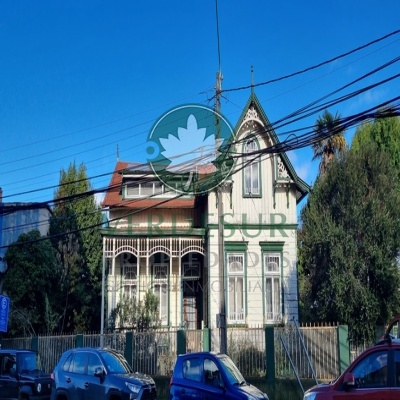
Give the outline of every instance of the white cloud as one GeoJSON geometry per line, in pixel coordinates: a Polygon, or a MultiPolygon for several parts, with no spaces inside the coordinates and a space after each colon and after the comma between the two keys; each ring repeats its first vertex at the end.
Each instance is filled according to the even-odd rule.
{"type": "Polygon", "coordinates": [[[370,107],[375,104],[378,104],[381,100],[385,98],[386,92],[385,90],[379,89],[372,89],[374,90],[369,90],[361,94],[351,101],[349,108],[350,112],[359,111],[360,108],[370,107]]]}

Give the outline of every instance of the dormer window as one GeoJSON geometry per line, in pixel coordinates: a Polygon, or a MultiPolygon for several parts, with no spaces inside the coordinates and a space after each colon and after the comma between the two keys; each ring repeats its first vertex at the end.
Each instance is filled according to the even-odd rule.
{"type": "Polygon", "coordinates": [[[158,180],[153,182],[130,182],[125,184],[125,198],[147,197],[152,196],[159,195],[163,194],[163,185],[158,180]]]}

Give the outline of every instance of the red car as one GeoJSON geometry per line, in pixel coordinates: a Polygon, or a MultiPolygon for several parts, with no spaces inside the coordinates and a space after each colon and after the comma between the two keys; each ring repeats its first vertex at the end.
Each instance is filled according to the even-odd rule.
{"type": "Polygon", "coordinates": [[[375,345],[365,351],[357,357],[338,379],[328,384],[321,384],[313,387],[304,393],[304,400],[350,400],[354,399],[383,400],[391,400],[400,399],[400,315],[390,323],[382,340],[375,345]]]}

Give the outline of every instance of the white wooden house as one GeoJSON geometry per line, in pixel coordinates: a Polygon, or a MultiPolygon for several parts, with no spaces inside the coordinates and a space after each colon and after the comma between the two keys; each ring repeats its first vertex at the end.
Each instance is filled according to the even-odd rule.
{"type": "Polygon", "coordinates": [[[149,288],[158,296],[160,317],[164,326],[197,329],[204,327],[216,328],[220,304],[220,287],[224,287],[227,322],[228,326],[257,326],[290,321],[298,316],[297,259],[296,241],[297,229],[297,204],[308,194],[309,186],[299,178],[285,154],[269,154],[256,158],[245,154],[271,147],[279,142],[256,96],[252,93],[236,126],[235,133],[236,152],[244,154],[232,175],[222,186],[223,210],[224,262],[224,285],[220,285],[218,230],[218,203],[217,188],[206,195],[186,195],[178,198],[157,179],[151,169],[135,163],[117,162],[103,205],[109,216],[108,227],[103,229],[103,252],[107,267],[107,313],[108,317],[125,294],[140,300],[149,288]]]}

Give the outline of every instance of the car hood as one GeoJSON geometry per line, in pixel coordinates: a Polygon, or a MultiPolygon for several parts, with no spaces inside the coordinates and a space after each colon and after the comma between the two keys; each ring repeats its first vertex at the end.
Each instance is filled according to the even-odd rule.
{"type": "Polygon", "coordinates": [[[313,392],[325,392],[329,390],[332,386],[332,383],[323,383],[316,385],[310,388],[306,391],[306,393],[313,392]]]}
{"type": "Polygon", "coordinates": [[[144,385],[154,385],[154,381],[153,378],[148,375],[136,372],[137,373],[123,374],[113,374],[114,377],[122,381],[128,381],[131,383],[136,384],[141,386],[144,385]]]}
{"type": "Polygon", "coordinates": [[[266,397],[265,397],[263,392],[254,386],[246,383],[240,386],[235,387],[240,391],[247,395],[249,395],[258,398],[258,399],[263,398],[268,398],[266,397]]]}

